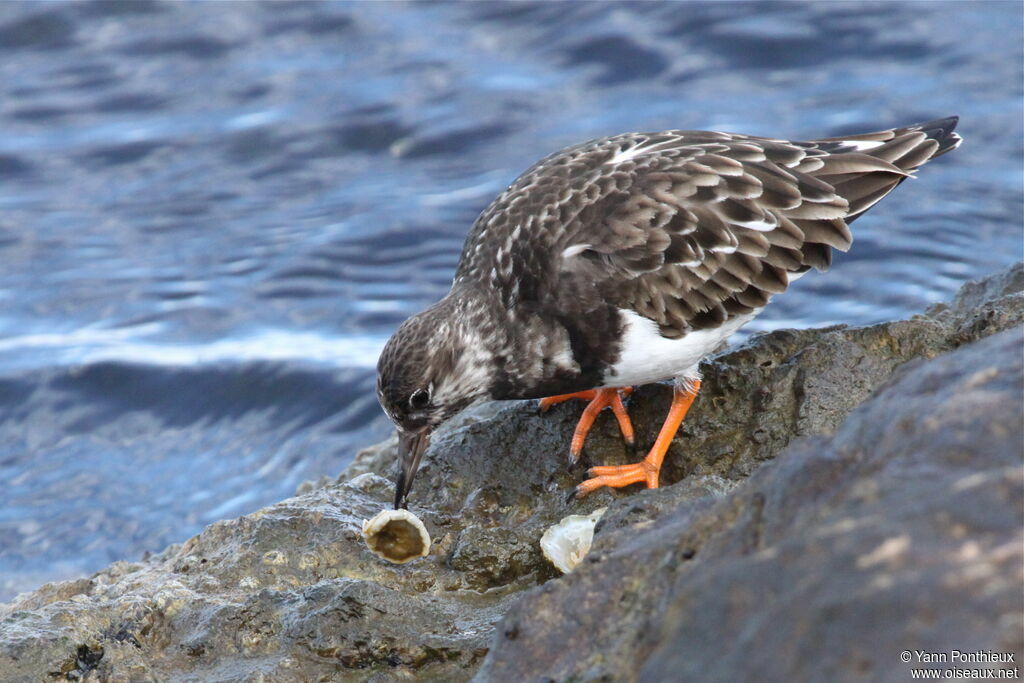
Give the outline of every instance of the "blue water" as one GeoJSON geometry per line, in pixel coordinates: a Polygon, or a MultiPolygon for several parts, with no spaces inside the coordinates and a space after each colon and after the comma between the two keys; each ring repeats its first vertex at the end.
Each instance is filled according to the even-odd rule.
{"type": "Polygon", "coordinates": [[[927,168],[855,225],[855,245],[826,275],[807,275],[750,328],[870,322],[904,316],[951,295],[961,283],[1022,258],[1022,5],[1018,2],[698,4],[305,3],[0,2],[0,599],[48,580],[73,576],[183,540],[215,519],[238,515],[288,496],[305,479],[337,474],[357,449],[389,432],[372,392],[375,354],[402,319],[445,294],[464,236],[476,214],[521,171],[542,155],[583,139],[632,130],[704,128],[800,138],[859,132],[959,113],[964,147],[927,168]]]}

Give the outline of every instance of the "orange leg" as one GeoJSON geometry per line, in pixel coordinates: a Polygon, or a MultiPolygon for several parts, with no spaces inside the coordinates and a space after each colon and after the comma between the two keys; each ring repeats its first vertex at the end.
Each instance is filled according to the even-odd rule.
{"type": "Polygon", "coordinates": [[[581,454],[585,440],[598,414],[606,407],[611,407],[617,419],[624,439],[629,446],[636,444],[633,427],[622,400],[633,392],[631,387],[623,388],[608,388],[585,391],[545,398],[540,400],[539,411],[544,412],[557,403],[576,398],[590,401],[579,420],[572,439],[570,451],[570,461],[575,463],[581,454]]]}
{"type": "Polygon", "coordinates": [[[654,445],[646,457],[638,463],[621,466],[603,466],[593,467],[588,471],[591,477],[577,486],[576,495],[582,497],[603,486],[617,488],[640,482],[646,483],[648,488],[658,488],[660,467],[669,447],[700,388],[700,382],[696,380],[688,390],[675,388],[671,408],[654,445]]]}

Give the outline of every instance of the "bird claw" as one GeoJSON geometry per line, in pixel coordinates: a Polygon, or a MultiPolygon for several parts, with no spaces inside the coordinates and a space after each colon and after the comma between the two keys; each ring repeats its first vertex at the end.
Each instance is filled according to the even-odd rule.
{"type": "Polygon", "coordinates": [[[539,399],[537,414],[542,415],[553,405],[572,399],[581,399],[589,401],[575,428],[570,451],[570,466],[578,459],[587,436],[598,414],[605,408],[612,408],[624,439],[628,445],[634,446],[635,438],[632,425],[623,402],[634,390],[630,387],[590,390],[539,399]]]}
{"type": "Polygon", "coordinates": [[[568,470],[571,472],[576,470],[581,464],[592,462],[586,448],[584,448],[577,452],[570,451],[567,457],[568,470]]]}
{"type": "Polygon", "coordinates": [[[591,478],[583,482],[576,487],[580,498],[602,487],[619,488],[637,483],[643,483],[648,488],[658,488],[659,467],[645,459],[637,463],[619,466],[598,466],[590,468],[588,473],[591,478]]]}
{"type": "Polygon", "coordinates": [[[642,482],[648,488],[658,488],[661,465],[672,441],[676,434],[682,421],[699,390],[700,384],[698,380],[690,390],[675,389],[671,408],[652,449],[641,461],[625,465],[591,467],[588,472],[590,478],[576,486],[577,497],[582,497],[602,487],[618,488],[642,482]]]}
{"type": "Polygon", "coordinates": [[[581,459],[579,455],[574,453],[570,451],[570,452],[567,458],[567,467],[570,472],[576,469],[579,464],[581,459]]]}

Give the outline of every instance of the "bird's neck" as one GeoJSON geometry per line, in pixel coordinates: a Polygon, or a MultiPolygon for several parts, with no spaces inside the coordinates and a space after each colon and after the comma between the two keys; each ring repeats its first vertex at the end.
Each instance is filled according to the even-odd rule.
{"type": "Polygon", "coordinates": [[[431,352],[443,354],[450,368],[451,390],[455,395],[480,400],[492,397],[491,387],[502,382],[504,363],[502,349],[508,347],[507,328],[501,324],[497,312],[493,310],[495,303],[481,289],[459,284],[427,312],[437,333],[433,340],[437,346],[431,352]]]}
{"type": "Polygon", "coordinates": [[[543,307],[519,305],[507,308],[485,288],[457,285],[443,303],[449,310],[449,319],[455,320],[457,327],[452,331],[463,342],[460,361],[464,371],[486,379],[489,398],[500,400],[536,398],[592,388],[599,385],[602,373],[600,368],[579,364],[573,341],[573,333],[555,317],[545,314],[543,307]]]}

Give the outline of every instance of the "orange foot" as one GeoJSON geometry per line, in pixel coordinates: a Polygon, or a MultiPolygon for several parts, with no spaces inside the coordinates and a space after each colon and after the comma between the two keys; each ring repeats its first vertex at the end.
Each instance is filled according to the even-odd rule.
{"type": "Polygon", "coordinates": [[[638,463],[620,466],[601,466],[593,467],[588,471],[591,478],[578,485],[576,489],[576,497],[582,497],[601,487],[619,488],[635,483],[645,483],[648,488],[657,488],[659,484],[659,472],[665,455],[682,421],[699,391],[700,382],[696,381],[687,389],[675,388],[671,408],[654,445],[646,457],[638,463]]]}
{"type": "Polygon", "coordinates": [[[553,405],[572,399],[584,399],[590,401],[579,420],[572,439],[570,451],[570,465],[578,460],[583,448],[585,440],[598,414],[606,407],[611,407],[618,421],[624,439],[631,448],[635,445],[634,430],[622,400],[633,392],[631,387],[609,388],[584,391],[540,399],[539,412],[545,412],[553,405]]]}

